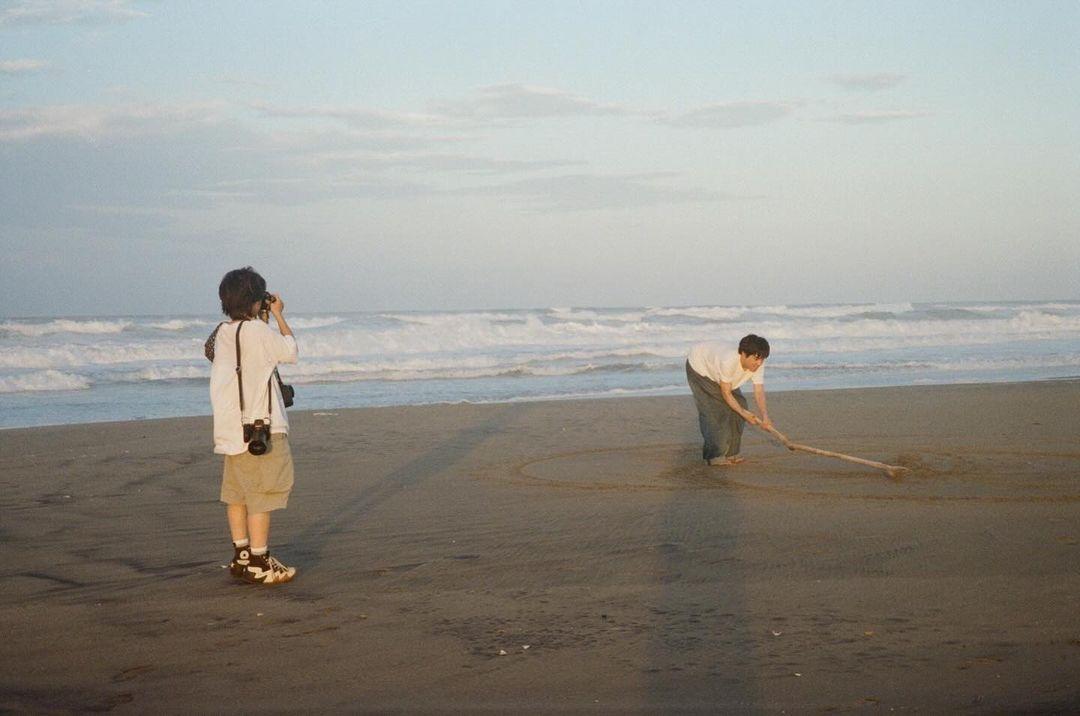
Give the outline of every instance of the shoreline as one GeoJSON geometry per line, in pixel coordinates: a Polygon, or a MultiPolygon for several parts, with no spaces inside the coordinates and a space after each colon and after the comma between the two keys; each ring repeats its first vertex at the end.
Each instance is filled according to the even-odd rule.
{"type": "MultiPolygon", "coordinates": [[[[536,398],[516,398],[507,400],[442,402],[317,408],[289,410],[289,415],[330,411],[351,411],[408,408],[528,404],[533,403],[555,403],[599,401],[644,400],[661,398],[678,399],[682,394],[658,393],[642,395],[573,395],[565,397],[547,396],[536,398]]],[[[908,384],[902,385],[780,389],[768,389],[767,396],[809,393],[828,393],[850,391],[868,391],[906,389],[927,389],[968,386],[1003,386],[1051,383],[1080,383],[1080,375],[1012,381],[908,384]]],[[[147,418],[139,418],[127,420],[107,420],[76,423],[58,423],[24,426],[0,427],[0,434],[10,431],[29,430],[161,421],[187,420],[210,417],[209,413],[147,418]]],[[[688,387],[685,395],[690,396],[688,387]]]]}
{"type": "Polygon", "coordinates": [[[211,712],[252,708],[236,683],[251,693],[270,693],[277,711],[523,711],[852,711],[871,706],[934,712],[1077,711],[1080,693],[1075,665],[1080,655],[1080,381],[771,392],[770,415],[792,439],[884,462],[903,460],[913,471],[900,482],[848,463],[788,451],[747,429],[739,468],[708,468],[701,459],[697,419],[691,396],[300,411],[290,414],[297,481],[288,509],[273,516],[272,551],[300,572],[291,584],[266,589],[234,582],[224,567],[232,552],[218,495],[222,460],[212,453],[210,416],[0,430],[0,631],[0,711],[211,712]]]}

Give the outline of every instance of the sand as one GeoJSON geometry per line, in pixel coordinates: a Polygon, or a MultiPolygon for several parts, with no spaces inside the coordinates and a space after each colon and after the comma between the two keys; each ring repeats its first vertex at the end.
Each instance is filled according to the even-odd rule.
{"type": "Polygon", "coordinates": [[[438,710],[679,711],[1080,711],[1080,380],[1042,383],[774,393],[769,404],[778,427],[798,442],[913,468],[899,483],[857,465],[788,451],[751,430],[743,442],[748,463],[731,469],[703,465],[691,397],[296,412],[291,416],[298,483],[288,510],[275,515],[271,544],[279,556],[300,569],[296,582],[272,589],[235,583],[224,568],[231,552],[218,492],[222,459],[210,453],[210,419],[200,418],[0,431],[0,710],[149,712],[438,710]]]}

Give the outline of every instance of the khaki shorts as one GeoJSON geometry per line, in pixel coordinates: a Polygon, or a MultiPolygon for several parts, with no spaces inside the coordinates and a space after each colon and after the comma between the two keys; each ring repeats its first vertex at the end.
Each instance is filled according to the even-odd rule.
{"type": "Polygon", "coordinates": [[[245,504],[249,513],[267,512],[285,508],[294,483],[294,467],[287,435],[282,433],[272,433],[271,438],[271,449],[264,455],[256,456],[247,452],[225,456],[220,500],[227,504],[245,504]]]}

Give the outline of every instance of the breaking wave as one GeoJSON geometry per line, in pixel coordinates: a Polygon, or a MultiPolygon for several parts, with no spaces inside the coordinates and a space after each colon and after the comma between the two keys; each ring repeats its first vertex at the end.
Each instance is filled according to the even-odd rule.
{"type": "MultiPolygon", "coordinates": [[[[469,400],[474,401],[645,394],[683,391],[681,374],[688,347],[703,340],[733,345],[747,332],[767,336],[772,346],[767,379],[773,387],[809,388],[1066,377],[1080,374],[1080,301],[935,304],[931,303],[593,308],[573,307],[464,311],[395,311],[288,316],[300,348],[300,364],[281,367],[286,381],[306,386],[303,395],[321,396],[319,407],[469,400]]],[[[210,366],[202,356],[204,340],[220,317],[206,316],[8,319],[0,323],[0,426],[11,424],[4,406],[17,404],[20,416],[55,410],[63,422],[92,402],[112,420],[154,413],[138,406],[183,404],[204,410],[210,366]],[[81,400],[39,394],[81,390],[81,400]]]]}
{"type": "Polygon", "coordinates": [[[87,390],[92,386],[90,380],[84,376],[52,370],[48,370],[7,377],[0,377],[0,393],[37,392],[48,391],[87,390]]]}
{"type": "Polygon", "coordinates": [[[173,320],[156,323],[153,322],[146,324],[148,327],[164,331],[182,331],[197,327],[209,329],[213,325],[206,321],[200,320],[173,319],[173,320]]]}
{"type": "Polygon", "coordinates": [[[297,318],[287,317],[291,328],[298,330],[311,330],[330,326],[342,323],[346,319],[336,316],[329,316],[325,317],[297,318]]]}
{"type": "Polygon", "coordinates": [[[134,322],[127,320],[108,321],[98,320],[86,320],[57,319],[45,322],[6,321],[0,324],[0,334],[6,333],[30,337],[38,337],[63,333],[95,335],[107,335],[120,333],[132,327],[134,322]]]}

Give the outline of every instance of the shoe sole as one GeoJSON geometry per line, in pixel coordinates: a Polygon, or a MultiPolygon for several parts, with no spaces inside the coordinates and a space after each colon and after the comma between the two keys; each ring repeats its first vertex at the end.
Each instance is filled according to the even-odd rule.
{"type": "Polygon", "coordinates": [[[275,586],[288,583],[294,580],[297,574],[294,574],[278,580],[270,581],[265,581],[247,578],[244,574],[238,575],[237,576],[239,580],[247,584],[267,586],[275,586]]]}

